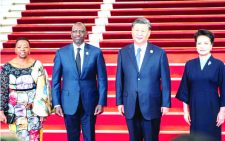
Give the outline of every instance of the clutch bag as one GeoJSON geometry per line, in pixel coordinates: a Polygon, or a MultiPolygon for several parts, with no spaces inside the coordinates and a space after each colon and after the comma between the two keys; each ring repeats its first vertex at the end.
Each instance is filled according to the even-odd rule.
{"type": "Polygon", "coordinates": [[[6,112],[4,113],[7,119],[7,124],[12,124],[14,122],[15,118],[15,114],[6,112]]]}

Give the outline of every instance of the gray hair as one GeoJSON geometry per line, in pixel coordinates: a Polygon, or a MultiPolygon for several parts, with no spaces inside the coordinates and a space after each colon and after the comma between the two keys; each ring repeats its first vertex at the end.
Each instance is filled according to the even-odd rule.
{"type": "Polygon", "coordinates": [[[135,24],[147,24],[149,28],[150,31],[151,27],[151,23],[148,19],[144,18],[139,18],[135,20],[132,24],[132,28],[133,28],[135,24]]]}

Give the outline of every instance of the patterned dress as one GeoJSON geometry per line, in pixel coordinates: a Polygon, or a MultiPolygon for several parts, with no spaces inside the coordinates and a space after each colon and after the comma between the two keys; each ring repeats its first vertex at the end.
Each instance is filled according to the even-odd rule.
{"type": "Polygon", "coordinates": [[[9,130],[16,134],[21,140],[26,141],[40,141],[40,133],[42,126],[42,124],[40,120],[40,116],[46,117],[50,114],[51,110],[51,104],[50,89],[49,84],[47,78],[47,74],[42,65],[40,61],[36,60],[33,65],[27,68],[17,68],[8,63],[3,66],[1,73],[1,89],[0,100],[1,98],[0,110],[4,111],[8,111],[8,113],[14,113],[16,116],[15,120],[13,124],[9,124],[9,130]]]}

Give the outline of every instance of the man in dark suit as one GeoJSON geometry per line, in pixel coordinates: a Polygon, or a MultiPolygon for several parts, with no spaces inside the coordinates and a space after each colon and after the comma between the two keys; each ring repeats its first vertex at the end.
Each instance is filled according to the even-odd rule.
{"type": "Polygon", "coordinates": [[[171,91],[170,76],[168,61],[165,51],[157,46],[147,42],[151,32],[151,23],[146,18],[140,18],[135,20],[132,24],[132,35],[134,43],[127,46],[123,48],[119,51],[118,58],[117,70],[116,79],[116,103],[118,107],[119,112],[125,115],[128,128],[129,132],[130,141],[143,141],[143,139],[146,141],[158,141],[158,136],[160,128],[160,122],[161,116],[167,113],[171,104],[171,100],[170,95],[171,91]]]}
{"type": "Polygon", "coordinates": [[[106,105],[107,93],[107,77],[106,68],[104,60],[103,55],[100,49],[84,42],[84,40],[87,34],[85,24],[78,22],[73,25],[71,35],[72,40],[73,38],[73,43],[66,46],[58,50],[55,57],[54,62],[54,66],[52,80],[52,88],[53,104],[55,108],[57,114],[65,117],[65,125],[66,125],[68,141],[80,141],[80,127],[82,127],[82,131],[84,139],[84,141],[95,141],[95,129],[96,115],[104,111],[102,107],[106,105]]]}

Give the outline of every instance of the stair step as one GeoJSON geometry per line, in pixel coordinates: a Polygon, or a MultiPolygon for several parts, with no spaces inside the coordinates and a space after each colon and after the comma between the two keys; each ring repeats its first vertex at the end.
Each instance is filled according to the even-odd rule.
{"type": "MultiPolygon", "coordinates": [[[[168,39],[193,39],[194,33],[197,31],[195,30],[186,30],[178,31],[180,30],[172,31],[166,30],[168,31],[151,31],[150,39],[168,39]]],[[[131,31],[120,31],[122,32],[114,31],[107,31],[103,33],[103,39],[132,39],[131,31]]],[[[223,30],[211,30],[214,34],[216,38],[225,38],[225,31],[223,30]]]]}
{"type": "MultiPolygon", "coordinates": [[[[96,133],[96,140],[105,141],[128,141],[129,139],[129,137],[127,133],[96,133]]],[[[180,132],[175,133],[177,132],[167,133],[160,133],[159,137],[159,141],[171,141],[171,139],[172,139],[183,134],[187,134],[190,132],[186,131],[178,131],[180,132]]],[[[66,133],[61,133],[57,134],[57,136],[53,133],[47,133],[49,134],[45,133],[47,134],[44,133],[44,139],[49,140],[49,141],[53,138],[56,138],[63,141],[63,140],[67,140],[66,135],[66,133]]],[[[224,141],[225,139],[225,135],[222,136],[222,141],[224,141]]],[[[83,138],[81,135],[80,139],[83,140],[83,138]]]]}
{"type": "MultiPolygon", "coordinates": [[[[195,49],[196,48],[188,48],[178,47],[174,48],[170,47],[173,49],[167,48],[165,48],[165,49],[167,53],[168,59],[170,63],[184,63],[193,58],[197,57],[197,53],[195,49]]],[[[53,60],[55,56],[55,50],[59,48],[36,48],[36,49],[32,47],[32,52],[30,56],[34,58],[39,60],[44,63],[53,63],[53,60]],[[39,53],[43,54],[41,55],[41,57],[39,53]]],[[[103,51],[103,55],[106,63],[117,63],[117,59],[118,55],[117,56],[118,50],[119,49],[115,50],[102,49],[103,51]]],[[[2,51],[1,49],[1,62],[4,63],[10,60],[15,57],[14,48],[5,49],[5,47],[2,51]]],[[[218,48],[214,47],[212,52],[213,56],[224,61],[225,63],[225,58],[224,54],[225,52],[225,48],[218,48]]]]}
{"type": "MultiPolygon", "coordinates": [[[[62,0],[47,0],[49,1],[43,0],[30,0],[31,3],[35,3],[38,2],[36,3],[43,2],[62,2],[62,0]]],[[[101,2],[104,0],[76,0],[76,2],[101,2]]],[[[63,2],[74,2],[74,0],[63,0],[63,2]]]]}
{"type": "MultiPolygon", "coordinates": [[[[180,84],[180,79],[176,80],[173,80],[172,78],[171,85],[171,90],[173,91],[177,91],[180,84]]],[[[108,80],[108,91],[114,91],[115,89],[115,80],[108,80]]]]}
{"type": "MultiPolygon", "coordinates": [[[[105,131],[105,129],[103,133],[103,131],[96,130],[96,140],[107,141],[124,141],[129,140],[128,131],[126,130],[122,130],[116,131],[118,130],[105,131]]],[[[67,137],[66,130],[45,130],[44,128],[43,135],[43,139],[46,141],[51,141],[53,138],[58,140],[63,141],[67,140],[67,137]]],[[[159,140],[160,141],[168,141],[177,136],[181,135],[183,133],[188,133],[188,131],[178,131],[180,132],[176,133],[173,132],[169,134],[167,133],[160,133],[159,140]]],[[[81,133],[80,141],[81,140],[83,140],[83,137],[81,133]]],[[[111,128],[111,127],[112,126],[108,127],[111,128]]],[[[3,133],[2,135],[4,135],[3,133]]]]}
{"type": "MultiPolygon", "coordinates": [[[[224,19],[225,15],[223,14],[212,14],[208,15],[159,15],[149,16],[145,16],[145,18],[149,19],[152,23],[156,23],[171,22],[205,22],[224,22],[224,19]]],[[[131,23],[136,19],[144,16],[120,16],[119,15],[115,16],[109,17],[109,23],[131,23]]],[[[176,30],[175,28],[174,30],[176,30]]]]}
{"type": "MultiPolygon", "coordinates": [[[[117,2],[113,3],[113,7],[114,9],[123,8],[162,8],[171,7],[175,8],[182,7],[216,7],[225,6],[225,2],[222,0],[212,1],[214,0],[204,1],[195,1],[192,0],[188,1],[162,1],[142,1],[136,2],[138,1],[121,2],[115,1],[117,2]]],[[[60,9],[82,9],[87,7],[90,9],[99,9],[100,7],[101,2],[65,2],[61,3],[55,2],[48,3],[50,2],[40,2],[36,3],[31,3],[26,6],[27,11],[28,10],[35,9],[58,9],[60,6],[60,9]]]]}
{"type": "MultiPolygon", "coordinates": [[[[96,125],[96,133],[100,133],[102,134],[107,133],[114,134],[128,134],[128,132],[126,124],[122,124],[124,125],[96,125]]],[[[187,125],[169,126],[165,126],[161,125],[160,130],[160,136],[163,136],[163,134],[180,134],[189,133],[189,126],[187,125]]],[[[49,125],[44,124],[44,133],[53,133],[57,134],[66,133],[65,126],[64,124],[56,125],[57,124],[49,125]]],[[[4,126],[4,127],[2,131],[0,131],[1,133],[8,132],[7,127],[8,126],[4,126]]],[[[224,134],[225,128],[223,128],[223,130],[222,135],[225,136],[225,132],[224,134]]],[[[45,121],[48,122],[48,121],[49,120],[45,121]]]]}
{"type": "MultiPolygon", "coordinates": [[[[115,83],[115,79],[111,80],[109,77],[108,82],[108,91],[111,95],[115,95],[115,83]],[[110,92],[114,92],[114,93],[110,93],[110,92]]],[[[172,78],[171,83],[171,88],[172,86],[171,91],[175,92],[176,91],[177,91],[180,84],[180,79],[174,80],[172,78]]],[[[50,84],[52,84],[52,79],[51,81],[52,78],[50,73],[49,76],[50,74],[49,79],[50,84]]]]}
{"type": "Polygon", "coordinates": [[[24,5],[30,3],[30,0],[21,0],[19,1],[15,1],[14,0],[13,5],[22,5],[20,4],[24,5]]]}
{"type": "Polygon", "coordinates": [[[132,1],[122,2],[117,0],[116,3],[113,4],[113,8],[116,9],[121,8],[119,9],[126,8],[162,8],[166,7],[165,8],[169,7],[173,8],[184,7],[218,7],[225,6],[225,2],[223,0],[219,0],[213,1],[215,0],[199,1],[192,1],[194,0],[186,1],[132,1]]]}
{"type": "MultiPolygon", "coordinates": [[[[26,32],[30,31],[28,32],[43,31],[47,32],[50,31],[58,31],[56,32],[65,31],[71,31],[72,27],[73,24],[71,23],[67,23],[69,24],[19,24],[13,27],[13,31],[16,32],[26,32]]],[[[90,24],[85,24],[87,31],[92,31],[92,26],[94,26],[94,23],[88,23],[90,24]]]]}
{"type": "MultiPolygon", "coordinates": [[[[25,37],[33,40],[44,39],[53,39],[51,40],[58,39],[71,39],[71,31],[59,32],[47,32],[43,30],[44,31],[30,32],[13,32],[13,33],[9,35],[9,40],[15,40],[19,37],[25,37]]],[[[186,30],[182,31],[152,31],[151,34],[151,39],[193,39],[193,36],[196,31],[194,30],[186,30]]],[[[118,31],[107,31],[103,33],[103,40],[108,39],[132,39],[132,36],[130,31],[116,32],[118,31]]],[[[220,38],[225,38],[225,31],[221,30],[212,30],[212,31],[217,39],[220,38]]],[[[88,33],[91,34],[91,32],[88,33]]]]}
{"type": "MultiPolygon", "coordinates": [[[[150,21],[154,23],[155,22],[161,23],[166,22],[184,22],[182,21],[191,22],[224,22],[225,14],[221,14],[213,15],[215,14],[211,14],[209,15],[162,15],[148,16],[144,16],[149,19],[150,19],[150,21]]],[[[94,23],[94,19],[98,17],[94,16],[84,16],[86,17],[80,16],[50,16],[46,17],[23,17],[20,19],[18,19],[18,24],[33,24],[42,23],[40,24],[47,23],[73,23],[77,21],[79,21],[85,23],[94,23]]],[[[108,23],[130,23],[132,22],[137,18],[142,16],[115,16],[113,17],[109,17],[108,21],[110,22],[108,23]]]]}
{"type": "Polygon", "coordinates": [[[24,17],[28,17],[43,16],[71,16],[97,16],[97,14],[100,9],[89,9],[87,6],[86,9],[66,9],[68,10],[63,9],[49,10],[50,9],[46,10],[27,10],[22,12],[22,16],[24,17]]]}
{"type": "MultiPolygon", "coordinates": [[[[176,98],[175,97],[177,91],[173,91],[171,95],[171,103],[173,108],[179,108],[183,107],[183,103],[176,98]]],[[[116,100],[115,91],[113,92],[108,93],[107,104],[108,107],[111,107],[116,106],[116,100]]]]}
{"type": "MultiPolygon", "coordinates": [[[[216,7],[190,8],[186,8],[142,8],[122,9],[115,9],[111,10],[111,16],[118,16],[116,15],[123,16],[140,16],[148,15],[146,16],[157,15],[186,15],[190,14],[193,15],[212,14],[225,14],[225,8],[223,7],[216,7]]],[[[43,10],[45,9],[37,10],[27,10],[22,12],[23,17],[36,16],[75,16],[73,15],[79,16],[83,15],[84,16],[97,16],[97,11],[101,10],[99,9],[90,9],[87,7],[83,9],[51,9],[43,10]]]]}
{"type": "MultiPolygon", "coordinates": [[[[170,70],[171,78],[181,78],[184,70],[184,64],[178,65],[180,66],[175,65],[175,67],[172,63],[172,66],[170,63],[170,70]]],[[[112,66],[113,65],[106,64],[107,74],[108,77],[111,78],[115,78],[116,72],[117,67],[116,64],[112,66]]],[[[49,64],[43,64],[48,73],[48,74],[52,74],[53,70],[53,63],[49,64]]],[[[1,66],[3,65],[2,63],[1,66]]]]}
{"type": "MultiPolygon", "coordinates": [[[[2,46],[2,42],[4,42],[8,40],[8,38],[7,33],[2,33],[0,36],[0,42],[2,46]]],[[[2,49],[0,46],[0,51],[2,49]]]]}
{"type": "Polygon", "coordinates": [[[20,4],[18,5],[14,5],[10,6],[9,12],[10,11],[21,11],[26,10],[25,7],[26,9],[25,5],[21,4],[23,5],[20,4]]]}
{"type": "Polygon", "coordinates": [[[10,26],[2,26],[0,30],[1,32],[1,34],[7,34],[12,32],[12,27],[10,26]]]}
{"type": "MultiPolygon", "coordinates": [[[[192,22],[194,23],[186,22],[180,22],[182,23],[177,22],[173,22],[171,23],[152,23],[153,32],[154,31],[171,31],[178,30],[181,32],[184,30],[195,30],[195,31],[201,28],[203,28],[213,30],[225,30],[225,27],[223,26],[225,23],[225,22],[216,22],[212,23],[204,22],[192,22]]],[[[73,22],[65,24],[60,23],[52,24],[47,23],[45,24],[19,24],[14,26],[13,29],[14,32],[18,32],[25,31],[23,32],[32,31],[46,31],[46,32],[50,31],[54,32],[71,31],[72,23],[73,22]]],[[[120,31],[122,35],[123,33],[123,31],[131,31],[131,24],[129,23],[110,23],[106,25],[106,32],[115,31],[113,32],[120,31]]],[[[85,23],[87,30],[88,31],[92,31],[92,26],[94,26],[94,23],[85,23]]]]}
{"type": "MultiPolygon", "coordinates": [[[[152,30],[154,31],[151,31],[150,39],[158,39],[162,38],[172,39],[176,38],[177,39],[184,39],[189,38],[193,39],[193,36],[196,31],[197,30],[184,30],[178,31],[180,30],[168,31],[170,30],[162,31],[158,31],[152,30]]],[[[121,32],[115,31],[107,31],[103,33],[103,39],[132,39],[131,31],[119,31],[121,32]]],[[[216,38],[225,38],[225,31],[223,30],[211,30],[214,34],[216,38]]]]}
{"type": "MultiPolygon", "coordinates": [[[[71,39],[71,30],[70,32],[62,33],[44,33],[40,32],[38,33],[32,32],[34,33],[28,32],[20,32],[22,33],[13,32],[13,33],[9,35],[9,40],[15,40],[20,37],[30,38],[28,39],[32,40],[30,39],[35,40],[39,40],[43,39],[48,40],[46,39],[51,40],[59,39],[64,40],[64,39],[69,40],[71,39]]],[[[90,35],[90,32],[89,33],[90,35]]]]}
{"type": "MultiPolygon", "coordinates": [[[[152,22],[152,30],[154,31],[161,30],[159,31],[168,30],[166,31],[170,30],[174,31],[175,30],[196,30],[201,29],[218,30],[225,30],[225,27],[222,25],[225,25],[225,22],[205,22],[184,22],[186,20],[183,20],[183,22],[171,22],[172,23],[166,22],[162,23],[152,22]]],[[[125,22],[122,18],[121,21],[124,21],[122,24],[120,21],[120,19],[118,19],[118,23],[111,23],[110,21],[110,24],[106,25],[106,31],[131,31],[131,23],[132,22],[137,18],[132,18],[128,17],[125,22]],[[130,22],[130,23],[126,23],[129,22],[130,22]]],[[[151,20],[150,17],[149,19],[151,20]]]]}
{"type": "MultiPolygon", "coordinates": [[[[161,47],[181,47],[179,46],[188,47],[195,47],[194,39],[150,39],[149,41],[152,43],[157,45],[161,47]]],[[[32,48],[57,48],[62,47],[70,43],[71,43],[71,39],[67,40],[38,40],[40,41],[31,40],[30,39],[32,48]]],[[[133,42],[133,40],[131,39],[113,39],[115,40],[107,39],[104,40],[100,42],[100,47],[103,48],[121,48],[133,42]]],[[[214,47],[219,47],[224,45],[225,43],[225,38],[218,38],[214,44],[214,47]]],[[[4,43],[4,47],[6,48],[10,48],[14,47],[14,42],[16,41],[11,40],[9,41],[4,43]]]]}
{"type": "Polygon", "coordinates": [[[16,18],[21,18],[21,12],[15,11],[10,12],[6,13],[6,15],[4,15],[4,18],[9,19],[14,18],[18,19],[16,18]]]}
{"type": "Polygon", "coordinates": [[[10,19],[5,18],[1,21],[3,22],[0,24],[2,26],[15,25],[17,24],[17,19],[13,18],[8,18],[10,19]]]}
{"type": "Polygon", "coordinates": [[[97,18],[97,16],[68,16],[67,17],[61,16],[62,17],[58,16],[51,16],[46,17],[22,17],[22,18],[17,20],[18,24],[38,24],[36,23],[43,24],[48,24],[52,23],[50,24],[66,23],[74,23],[78,21],[80,22],[87,23],[93,23],[95,22],[95,18],[97,18]]]}
{"type": "MultiPolygon", "coordinates": [[[[161,47],[174,47],[178,46],[178,47],[182,46],[189,47],[195,47],[194,39],[166,39],[168,38],[160,39],[151,39],[150,37],[149,41],[152,43],[157,45],[161,47]]],[[[100,47],[103,48],[115,48],[119,47],[120,48],[125,46],[133,42],[133,40],[131,39],[116,39],[112,40],[110,39],[106,39],[100,42],[100,47]]],[[[223,46],[225,43],[225,39],[221,38],[218,38],[214,44],[214,47],[221,46],[223,46]]]]}
{"type": "Polygon", "coordinates": [[[198,8],[193,7],[191,8],[187,7],[177,8],[172,8],[168,7],[170,8],[141,8],[123,9],[115,9],[111,10],[111,16],[144,16],[167,15],[190,15],[196,15],[213,14],[225,14],[225,8],[223,7],[205,7],[201,8],[197,7],[198,8]]]}
{"type": "Polygon", "coordinates": [[[31,3],[27,5],[26,4],[26,9],[28,10],[45,9],[58,9],[60,6],[60,9],[82,9],[86,8],[91,9],[100,9],[100,4],[103,2],[65,2],[61,3],[57,2],[50,2],[52,3],[46,2],[40,2],[36,3],[31,3]]]}
{"type": "MultiPolygon", "coordinates": [[[[119,114],[113,115],[112,114],[106,115],[102,114],[97,116],[96,127],[97,132],[103,132],[101,133],[108,132],[118,132],[116,133],[123,132],[127,132],[125,117],[119,114]]],[[[189,128],[188,124],[184,121],[183,115],[181,112],[180,114],[172,115],[174,114],[169,114],[162,117],[161,122],[161,133],[172,132],[179,131],[175,133],[178,133],[182,130],[188,132],[189,128]],[[174,122],[174,119],[176,119],[176,122],[174,122]]],[[[52,115],[48,117],[44,124],[44,130],[53,130],[50,132],[53,132],[59,130],[65,130],[64,120],[65,119],[54,114],[52,114],[52,115]]],[[[1,129],[5,131],[8,127],[7,125],[3,123],[1,129]]],[[[225,131],[225,127],[223,125],[222,127],[222,131],[225,131]]]]}

